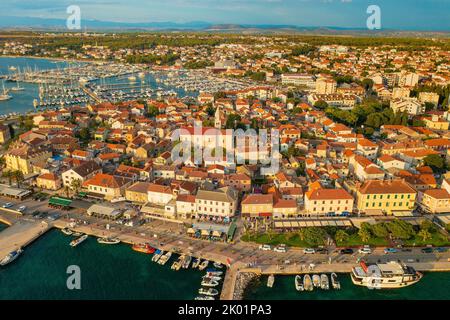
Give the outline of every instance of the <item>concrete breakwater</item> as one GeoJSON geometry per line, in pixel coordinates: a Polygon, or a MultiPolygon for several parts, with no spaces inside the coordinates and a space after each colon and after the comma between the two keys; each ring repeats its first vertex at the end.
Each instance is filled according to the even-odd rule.
{"type": "Polygon", "coordinates": [[[259,275],[253,272],[238,272],[235,282],[234,291],[232,296],[232,300],[243,300],[245,291],[249,284],[254,280],[259,277],[259,275]]]}

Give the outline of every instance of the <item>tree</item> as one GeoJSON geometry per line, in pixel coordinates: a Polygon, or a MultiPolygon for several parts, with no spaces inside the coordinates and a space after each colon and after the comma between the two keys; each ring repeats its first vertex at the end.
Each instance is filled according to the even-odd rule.
{"type": "Polygon", "coordinates": [[[436,154],[430,154],[423,159],[423,161],[426,166],[430,166],[433,170],[433,172],[439,172],[443,170],[445,166],[445,162],[443,158],[440,155],[436,154]]]}
{"type": "Polygon", "coordinates": [[[147,112],[148,116],[148,117],[152,118],[157,116],[159,113],[159,111],[157,107],[153,105],[149,105],[148,108],[147,112]]]}
{"type": "Polygon", "coordinates": [[[415,235],[415,231],[414,230],[413,225],[405,221],[397,219],[386,224],[387,227],[394,237],[400,239],[405,239],[405,240],[409,239],[415,235]]]}
{"type": "Polygon", "coordinates": [[[66,185],[64,188],[64,191],[67,199],[68,198],[70,197],[70,186],[66,185]]]}
{"type": "Polygon", "coordinates": [[[375,236],[379,238],[385,238],[387,237],[389,233],[387,227],[386,229],[386,225],[383,223],[378,223],[372,226],[372,231],[375,236]]]}
{"type": "Polygon", "coordinates": [[[314,107],[321,110],[325,110],[328,106],[328,103],[323,100],[319,100],[315,102],[314,107]]]}
{"type": "Polygon", "coordinates": [[[8,182],[10,186],[12,185],[12,181],[13,175],[12,171],[8,170],[7,171],[3,171],[2,173],[2,177],[7,178],[8,178],[8,182]]]}
{"type": "Polygon", "coordinates": [[[210,105],[206,108],[206,112],[207,112],[209,116],[214,116],[214,115],[216,111],[216,109],[211,105],[210,105]]]}
{"type": "Polygon", "coordinates": [[[432,236],[431,234],[428,230],[424,229],[423,229],[418,232],[418,235],[422,240],[424,242],[432,238],[432,236]]]}
{"type": "Polygon", "coordinates": [[[345,242],[349,237],[348,233],[344,230],[341,229],[337,231],[335,235],[335,240],[338,242],[345,242]]]}
{"type": "Polygon", "coordinates": [[[371,237],[371,233],[366,229],[362,229],[362,227],[358,232],[358,234],[362,241],[365,243],[369,241],[371,237]]]}
{"type": "Polygon", "coordinates": [[[71,183],[71,188],[75,191],[73,192],[78,193],[82,185],[81,180],[79,179],[73,179],[71,183]]]}
{"type": "Polygon", "coordinates": [[[15,170],[17,171],[13,171],[12,174],[15,180],[16,180],[17,186],[19,189],[20,187],[20,183],[24,181],[24,177],[23,173],[19,170],[15,170]]]}

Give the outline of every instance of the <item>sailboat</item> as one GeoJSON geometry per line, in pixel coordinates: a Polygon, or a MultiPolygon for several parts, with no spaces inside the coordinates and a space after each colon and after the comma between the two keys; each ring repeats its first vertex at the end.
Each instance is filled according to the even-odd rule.
{"type": "Polygon", "coordinates": [[[3,94],[0,95],[0,101],[4,101],[12,99],[12,96],[8,95],[8,91],[5,89],[4,82],[3,85],[3,94]]]}
{"type": "Polygon", "coordinates": [[[21,87],[19,83],[19,81],[17,81],[17,86],[11,88],[11,91],[16,91],[14,92],[23,91],[26,89],[22,87],[21,87]]]}

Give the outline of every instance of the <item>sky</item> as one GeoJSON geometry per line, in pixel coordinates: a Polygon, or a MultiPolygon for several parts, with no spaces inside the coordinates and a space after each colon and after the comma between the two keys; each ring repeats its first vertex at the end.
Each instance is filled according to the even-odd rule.
{"type": "Polygon", "coordinates": [[[121,22],[160,22],[164,21],[181,22],[201,21],[222,24],[265,24],[307,26],[327,26],[353,28],[365,28],[368,15],[366,11],[369,5],[378,5],[381,10],[381,25],[383,29],[434,30],[443,30],[450,31],[450,0],[0,0],[0,16],[36,17],[65,19],[68,15],[65,10],[71,5],[78,5],[81,10],[82,19],[121,22]]]}

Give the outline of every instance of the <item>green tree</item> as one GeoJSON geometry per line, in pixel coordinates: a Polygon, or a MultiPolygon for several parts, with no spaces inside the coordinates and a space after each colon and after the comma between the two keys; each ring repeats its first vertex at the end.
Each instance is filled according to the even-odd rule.
{"type": "Polygon", "coordinates": [[[424,164],[431,167],[432,168],[434,172],[440,172],[444,169],[445,165],[445,161],[444,160],[440,155],[436,154],[430,154],[423,159],[424,164]]]}
{"type": "Polygon", "coordinates": [[[421,238],[424,242],[431,239],[432,237],[431,233],[427,230],[425,229],[423,229],[419,231],[417,235],[421,238]]]}
{"type": "Polygon", "coordinates": [[[315,102],[314,107],[321,110],[325,110],[328,106],[328,103],[323,100],[319,100],[315,102]]]}
{"type": "Polygon", "coordinates": [[[375,236],[379,238],[385,238],[388,236],[389,232],[384,223],[377,223],[372,226],[372,231],[374,235],[375,236]]]}
{"type": "Polygon", "coordinates": [[[17,170],[15,172],[14,170],[12,174],[17,184],[17,186],[19,189],[21,184],[24,180],[24,176],[22,172],[23,171],[17,170]]]}
{"type": "Polygon", "coordinates": [[[406,240],[411,238],[415,235],[415,231],[414,230],[413,225],[403,220],[399,220],[397,219],[395,220],[390,222],[386,224],[386,225],[388,229],[395,238],[402,239],[406,240]]]}
{"type": "Polygon", "coordinates": [[[335,240],[338,242],[342,242],[340,243],[347,241],[349,237],[348,233],[344,230],[341,229],[337,231],[335,235],[335,240]]]}

